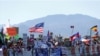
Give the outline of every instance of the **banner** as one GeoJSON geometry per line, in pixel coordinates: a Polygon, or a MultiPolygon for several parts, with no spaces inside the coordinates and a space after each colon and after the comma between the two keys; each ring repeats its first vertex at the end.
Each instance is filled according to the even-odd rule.
{"type": "Polygon", "coordinates": [[[7,32],[9,36],[16,36],[14,35],[18,34],[18,28],[14,27],[9,27],[11,28],[7,28],[7,32]]]}

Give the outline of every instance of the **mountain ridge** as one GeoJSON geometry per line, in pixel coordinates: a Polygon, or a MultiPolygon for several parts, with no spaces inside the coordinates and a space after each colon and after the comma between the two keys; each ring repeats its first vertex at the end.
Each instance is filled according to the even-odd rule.
{"type": "Polygon", "coordinates": [[[94,18],[98,20],[100,20],[100,19],[98,19],[94,17],[82,14],[71,14],[67,15],[63,14],[53,14],[55,15],[50,15],[44,16],[40,18],[37,18],[29,20],[16,24],[15,25],[21,24],[32,20],[37,20],[43,18],[54,16],[60,16],[58,15],[62,16],[60,15],[65,16],[73,16],[77,15],[90,17],[94,18]]]}
{"type": "MultiPolygon", "coordinates": [[[[30,33],[28,31],[30,27],[32,27],[37,24],[41,22],[44,22],[45,23],[44,28],[44,33],[42,34],[46,35],[48,30],[54,33],[54,35],[58,35],[61,34],[61,35],[66,37],[69,36],[70,36],[75,33],[78,32],[83,36],[85,35],[89,35],[90,33],[89,32],[91,31],[89,31],[92,26],[97,25],[98,25],[99,30],[100,28],[100,20],[95,18],[96,17],[87,16],[89,15],[77,14],[72,14],[68,15],[60,14],[57,14],[53,15],[49,15],[44,17],[38,18],[31,20],[26,21],[15,25],[13,25],[19,27],[19,34],[21,37],[23,33],[27,33],[29,36],[30,33]],[[74,25],[74,31],[72,34],[72,28],[71,30],[70,26],[74,25]]],[[[99,31],[100,33],[100,30],[99,31]]]]}

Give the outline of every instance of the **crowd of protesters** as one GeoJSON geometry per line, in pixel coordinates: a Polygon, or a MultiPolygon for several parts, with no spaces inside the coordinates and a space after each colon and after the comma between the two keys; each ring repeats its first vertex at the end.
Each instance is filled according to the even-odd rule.
{"type": "MultiPolygon", "coordinates": [[[[75,50],[74,50],[77,46],[78,49],[76,50],[78,50],[80,55],[82,55],[86,52],[85,47],[90,47],[90,43],[88,43],[88,44],[81,41],[77,42],[74,42],[74,44],[69,41],[69,42],[66,43],[70,45],[63,44],[66,42],[62,41],[59,41],[51,36],[49,40],[46,41],[46,39],[44,42],[43,38],[29,38],[28,36],[27,41],[27,45],[23,42],[23,38],[18,38],[20,39],[16,40],[12,37],[10,40],[5,39],[5,45],[3,45],[3,50],[4,48],[3,55],[4,56],[25,56],[24,51],[31,51],[29,53],[27,52],[29,56],[51,56],[49,55],[54,56],[64,56],[65,55],[66,56],[66,52],[68,49],[69,48],[72,54],[75,54],[75,50]],[[67,50],[63,51],[63,48],[67,48],[67,50]],[[52,52],[54,54],[49,54],[52,52]]],[[[100,44],[98,41],[97,42],[93,42],[93,45],[95,45],[99,46],[100,44]]],[[[99,50],[100,48],[100,47],[98,48],[99,50]]],[[[41,37],[40,35],[39,37],[41,37]]],[[[68,56],[68,53],[67,54],[68,56]]]]}

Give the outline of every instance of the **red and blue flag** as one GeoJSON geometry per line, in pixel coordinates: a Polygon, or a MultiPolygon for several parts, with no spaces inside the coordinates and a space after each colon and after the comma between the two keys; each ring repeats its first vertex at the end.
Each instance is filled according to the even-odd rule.
{"type": "Polygon", "coordinates": [[[44,22],[40,23],[39,23],[35,25],[35,26],[30,28],[29,31],[30,32],[41,33],[43,33],[44,22]]]}

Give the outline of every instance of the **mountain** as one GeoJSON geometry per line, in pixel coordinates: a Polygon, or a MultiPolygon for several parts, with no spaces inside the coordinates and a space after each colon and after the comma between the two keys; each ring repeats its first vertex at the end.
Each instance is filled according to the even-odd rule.
{"type": "MultiPolygon", "coordinates": [[[[27,22],[20,23],[15,26],[19,27],[19,34],[22,36],[23,33],[27,33],[30,34],[28,31],[29,28],[32,27],[38,23],[43,22],[45,23],[44,28],[44,34],[45,36],[48,30],[54,33],[54,35],[58,34],[56,35],[60,34],[62,34],[60,35],[67,37],[65,36],[70,36],[75,33],[78,32],[83,36],[85,35],[89,35],[90,33],[90,28],[95,25],[98,25],[99,30],[100,28],[100,20],[90,16],[80,14],[66,15],[61,14],[58,14],[54,15],[49,15],[45,17],[35,19],[26,21],[27,22]],[[72,34],[72,29],[69,27],[71,26],[74,25],[74,30],[72,34]]],[[[100,30],[99,31],[100,33],[100,30]]]]}

